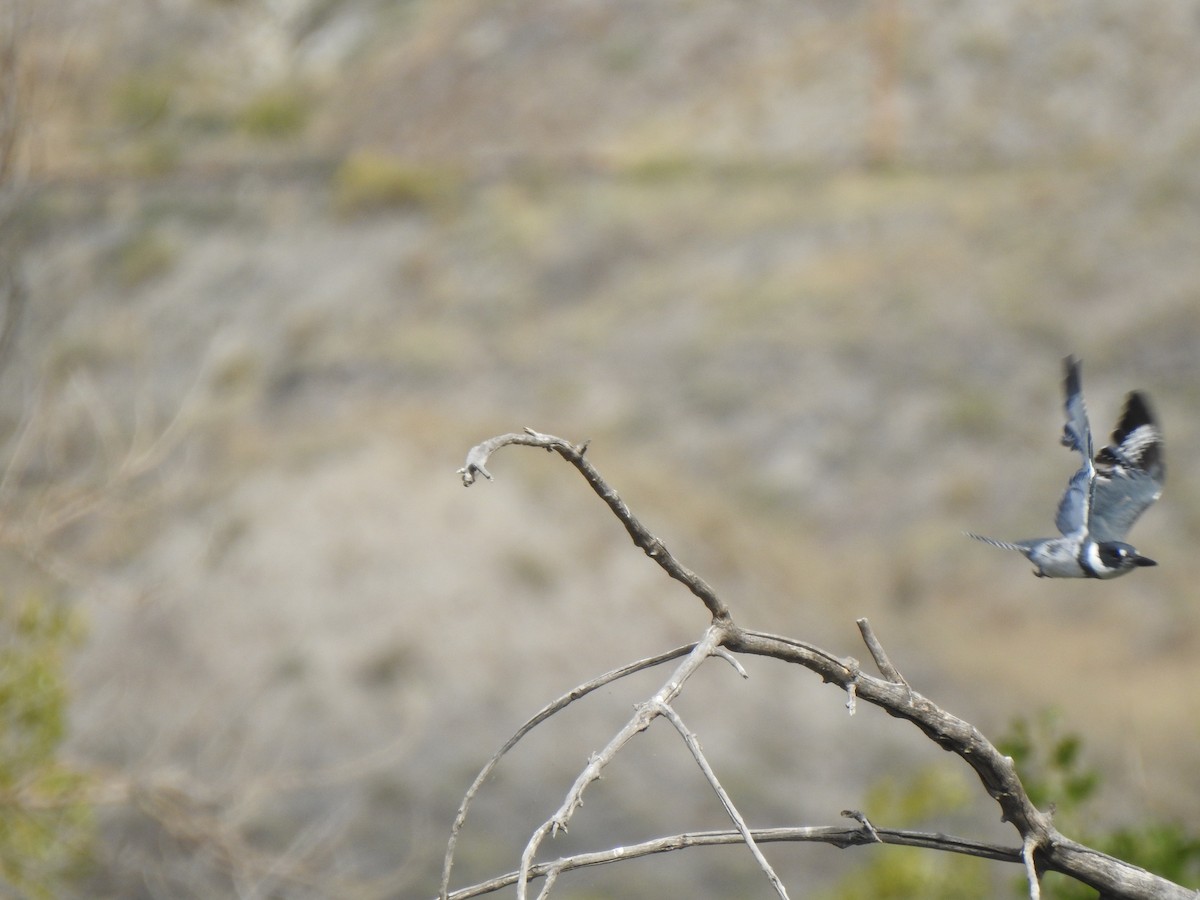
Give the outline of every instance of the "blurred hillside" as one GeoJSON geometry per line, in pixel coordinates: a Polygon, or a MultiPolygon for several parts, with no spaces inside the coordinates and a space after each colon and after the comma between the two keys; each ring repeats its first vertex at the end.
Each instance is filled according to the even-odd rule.
{"type": "MultiPolygon", "coordinates": [[[[526,425],[578,441],[651,529],[720,591],[742,623],[863,657],[853,619],[866,615],[913,687],[992,734],[1029,712],[1056,706],[1102,767],[1112,822],[1196,817],[1200,622],[1190,548],[1200,539],[1200,434],[1190,414],[1200,400],[1200,161],[1200,13],[1194,3],[875,3],[384,0],[19,0],[8,14],[21,144],[0,196],[1,261],[25,283],[28,299],[2,376],[3,597],[48,596],[82,611],[87,638],[72,660],[69,758],[112,779],[176,787],[194,806],[172,812],[122,799],[100,809],[97,859],[77,887],[85,897],[421,897],[435,893],[444,836],[473,773],[525,718],[580,680],[696,638],[704,611],[637,551],[581,480],[557,459],[511,447],[492,461],[497,480],[464,491],[454,473],[472,443],[526,425]],[[1061,357],[1080,355],[1094,429],[1107,432],[1128,389],[1146,389],[1166,426],[1169,487],[1132,537],[1160,566],[1108,584],[1033,580],[1023,559],[964,540],[963,529],[1014,538],[1045,534],[1075,460],[1059,447],[1061,357]]],[[[753,659],[747,684],[714,665],[685,694],[680,709],[754,824],[830,824],[885,772],[957,763],[870,709],[848,720],[840,694],[753,659]]],[[[459,884],[512,868],[527,835],[556,806],[578,770],[661,675],[595,698],[500,769],[461,839],[459,884]]],[[[599,787],[555,853],[723,823],[671,738],[652,731],[599,787]]],[[[764,889],[747,855],[732,850],[587,875],[569,886],[599,895],[728,897],[764,889]]],[[[772,849],[784,879],[816,889],[865,858],[822,847],[772,849]]],[[[997,841],[1011,837],[981,793],[967,819],[937,826],[997,841]]]]}

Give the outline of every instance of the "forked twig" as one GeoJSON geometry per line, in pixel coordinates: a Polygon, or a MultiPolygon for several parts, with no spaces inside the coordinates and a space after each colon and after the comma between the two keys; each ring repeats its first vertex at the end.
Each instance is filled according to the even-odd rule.
{"type": "MultiPolygon", "coordinates": [[[[1021,863],[1022,857],[1020,849],[938,833],[876,828],[873,834],[860,826],[838,826],[806,826],[752,829],[751,834],[756,844],[779,843],[823,843],[843,849],[878,843],[949,852],[1011,863],[1021,863]]],[[[531,879],[546,877],[551,873],[560,874],[575,869],[623,862],[661,853],[678,851],[694,847],[705,847],[744,843],[744,836],[734,828],[728,830],[681,833],[599,851],[585,852],[533,865],[528,874],[531,879]]],[[[517,883],[520,872],[513,871],[449,894],[448,900],[467,900],[497,891],[517,883]]]]}
{"type": "Polygon", "coordinates": [[[660,713],[669,720],[682,737],[700,768],[753,855],[759,866],[770,881],[778,896],[787,900],[788,895],[785,887],[758,846],[749,827],[720,782],[704,754],[697,738],[685,725],[676,711],[666,702],[660,705],[660,713]]]}
{"type": "MultiPolygon", "coordinates": [[[[859,629],[883,678],[865,674],[855,659],[839,657],[803,641],[741,628],[734,623],[727,607],[701,578],[682,565],[635,517],[584,456],[586,445],[577,447],[559,438],[526,429],[524,434],[500,435],[472,448],[465,467],[459,471],[468,486],[478,473],[490,478],[485,466],[492,452],[510,443],[537,446],[557,453],[576,467],[625,527],[636,545],[702,600],[712,616],[710,627],[666,683],[583,769],[559,810],[536,831],[525,847],[519,872],[449,895],[457,900],[516,883],[520,900],[525,900],[529,879],[567,871],[573,859],[579,865],[592,865],[632,857],[634,848],[620,848],[537,865],[532,860],[545,836],[566,827],[586,788],[623,746],[658,715],[669,715],[670,704],[688,678],[708,656],[743,653],[767,656],[803,666],[846,692],[851,701],[863,700],[913,724],[935,743],[958,756],[969,765],[1023,840],[1020,850],[984,846],[942,836],[916,845],[1025,864],[1033,900],[1041,896],[1037,878],[1041,871],[1058,871],[1111,897],[1132,900],[1196,900],[1194,891],[1067,838],[1055,829],[1049,816],[1034,806],[1016,772],[1014,764],[969,723],[945,711],[913,690],[893,665],[865,619],[859,620],[859,629]]],[[[863,827],[840,831],[849,845],[870,842],[903,843],[890,832],[874,827],[864,816],[849,812],[863,827]]],[[[692,834],[650,843],[644,852],[659,852],[704,843],[692,834]]],[[[716,842],[742,841],[753,847],[775,833],[745,830],[740,827],[716,842]]]]}
{"type": "Polygon", "coordinates": [[[856,820],[861,824],[864,831],[874,842],[883,842],[879,832],[869,820],[865,814],[858,810],[851,809],[840,812],[842,816],[856,820]]]}
{"type": "Polygon", "coordinates": [[[548,704],[521,726],[489,760],[479,773],[462,800],[454,821],[444,857],[442,881],[439,896],[443,900],[449,896],[449,883],[458,836],[465,822],[470,804],[484,783],[503,757],[527,734],[540,724],[573,702],[600,688],[627,676],[678,658],[690,652],[695,648],[695,643],[678,647],[670,651],[617,668],[580,685],[548,704]]]}
{"type": "Polygon", "coordinates": [[[518,900],[527,900],[526,886],[536,853],[545,837],[566,829],[573,814],[582,804],[583,793],[589,785],[600,777],[603,770],[635,735],[649,727],[654,718],[662,714],[662,706],[671,702],[678,694],[687,680],[720,645],[724,635],[724,624],[713,623],[664,684],[649,701],[638,705],[633,716],[614,736],[602,751],[592,756],[587,765],[577,777],[560,808],[533,833],[522,854],[517,890],[518,900]]]}

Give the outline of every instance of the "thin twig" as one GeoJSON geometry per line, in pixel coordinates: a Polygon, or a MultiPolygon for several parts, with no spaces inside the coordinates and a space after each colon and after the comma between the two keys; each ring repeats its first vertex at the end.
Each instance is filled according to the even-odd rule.
{"type": "Polygon", "coordinates": [[[749,675],[739,660],[732,654],[722,648],[718,648],[713,655],[722,659],[729,663],[743,679],[748,679],[749,675]]]}
{"type": "Polygon", "coordinates": [[[1004,820],[1012,824],[1021,836],[1027,853],[1016,860],[1034,865],[1036,871],[1057,871],[1104,893],[1130,900],[1197,900],[1195,892],[1134,865],[1068,839],[1054,828],[1050,816],[1035,807],[1019,778],[1012,759],[1002,754],[975,726],[942,709],[906,685],[865,674],[852,660],[843,660],[803,642],[730,626],[724,643],[727,650],[768,656],[802,665],[844,690],[853,681],[859,699],[881,708],[893,716],[910,721],[935,743],[961,757],[975,772],[987,792],[1000,806],[1004,820]]]}
{"type": "MultiPolygon", "coordinates": [[[[877,843],[949,852],[1011,863],[1021,863],[1022,857],[1020,849],[938,833],[879,828],[874,829],[874,834],[859,826],[852,827],[839,825],[752,829],[751,834],[756,844],[777,843],[824,843],[843,849],[877,843]]],[[[530,879],[545,877],[551,872],[563,873],[575,869],[615,863],[691,848],[744,843],[744,837],[737,829],[682,833],[600,851],[582,853],[533,865],[528,874],[530,879]]],[[[447,900],[467,900],[503,889],[516,883],[521,873],[514,871],[451,893],[447,900]]]]}
{"type": "Polygon", "coordinates": [[[478,474],[490,481],[494,478],[487,469],[486,464],[492,453],[504,446],[512,444],[535,446],[552,449],[543,436],[526,428],[526,433],[509,433],[490,438],[471,448],[468,452],[464,467],[458,470],[457,474],[461,475],[464,486],[472,486],[478,474]]]}
{"type": "Polygon", "coordinates": [[[760,868],[768,878],[779,897],[788,900],[788,895],[785,887],[755,841],[751,831],[730,797],[721,784],[704,754],[697,738],[685,725],[682,719],[670,704],[662,703],[659,707],[660,713],[670,721],[682,737],[711,787],[718,797],[737,830],[742,836],[760,868]]]}
{"type": "Polygon", "coordinates": [[[1030,900],[1040,900],[1040,882],[1035,861],[1035,855],[1038,845],[1038,839],[1032,835],[1026,835],[1023,840],[1021,855],[1023,860],[1029,885],[1030,900]]]}
{"type": "MultiPolygon", "coordinates": [[[[866,675],[854,659],[841,658],[803,641],[740,628],[734,624],[728,609],[703,580],[682,566],[632,515],[627,507],[583,456],[586,447],[575,447],[565,441],[527,429],[525,435],[502,435],[473,448],[461,473],[465,484],[470,484],[477,472],[490,478],[484,467],[491,452],[508,443],[532,445],[555,451],[576,466],[627,529],[635,543],[704,602],[712,614],[713,624],[673,677],[592,760],[577,779],[561,809],[535,832],[526,846],[516,878],[519,900],[525,900],[528,880],[539,872],[564,870],[562,863],[535,865],[532,860],[544,837],[564,827],[582,800],[582,792],[633,735],[646,728],[657,714],[653,704],[668,704],[690,673],[719,647],[730,652],[763,655],[804,666],[828,681],[898,718],[908,720],[939,746],[956,754],[974,770],[986,790],[1001,808],[1003,820],[1010,822],[1022,837],[1022,851],[1002,858],[1023,863],[1032,874],[1031,894],[1038,897],[1036,874],[1045,870],[1058,871],[1107,895],[1133,900],[1195,900],[1197,894],[1164,878],[1066,838],[1054,828],[1050,816],[1035,807],[1016,772],[1012,759],[1001,754],[973,725],[945,711],[913,690],[893,666],[864,619],[858,626],[885,678],[866,675]]],[[[615,848],[605,861],[625,857],[625,848],[615,848]]],[[[870,837],[865,827],[855,832],[870,837]]],[[[455,897],[475,896],[459,892],[455,897]]]]}
{"type": "Polygon", "coordinates": [[[844,690],[853,682],[858,699],[882,708],[894,716],[909,720],[940,746],[957,754],[973,768],[990,795],[999,803],[1004,816],[1022,835],[1035,834],[1044,840],[1052,827],[1048,816],[1034,807],[1017,776],[1012,760],[1002,754],[971,724],[943,710],[902,683],[875,677],[863,672],[854,660],[841,659],[806,643],[731,626],[725,645],[728,650],[769,656],[802,665],[844,690]]]}
{"type": "Polygon", "coordinates": [[[892,662],[874,633],[867,618],[858,618],[856,622],[865,643],[882,675],[890,681],[907,685],[906,681],[892,662]]]}
{"type": "Polygon", "coordinates": [[[862,825],[864,830],[874,842],[883,842],[879,833],[864,813],[858,810],[848,809],[841,812],[841,816],[854,819],[862,825]]]}
{"type": "Polygon", "coordinates": [[[540,447],[555,452],[576,467],[596,492],[623,524],[634,543],[664,569],[669,576],[683,584],[706,605],[714,620],[729,621],[730,613],[726,605],[702,578],[680,563],[667,549],[663,542],[648,531],[634,515],[618,494],[604,479],[585,457],[587,443],[577,446],[563,439],[526,428],[524,434],[511,433],[491,438],[475,446],[468,452],[465,465],[458,471],[465,487],[473,484],[477,474],[493,479],[485,467],[491,455],[501,447],[511,444],[540,447]]]}
{"type": "Polygon", "coordinates": [[[565,830],[574,812],[582,803],[583,793],[589,785],[600,777],[603,770],[635,735],[649,727],[654,718],[661,714],[660,705],[669,703],[678,695],[686,681],[715,650],[720,644],[724,635],[724,624],[714,623],[672,674],[670,678],[648,702],[639,704],[632,718],[622,727],[601,752],[593,755],[572,786],[560,808],[532,834],[522,854],[517,891],[518,900],[527,900],[526,886],[536,853],[546,836],[565,830]]]}
{"type": "Polygon", "coordinates": [[[454,821],[444,857],[443,873],[439,896],[443,900],[448,897],[450,879],[458,836],[465,822],[470,804],[499,761],[527,734],[538,725],[573,702],[604,686],[627,676],[678,658],[692,651],[696,645],[691,644],[678,647],[670,651],[620,667],[579,685],[545,706],[519,728],[491,758],[479,773],[462,800],[454,821]]]}

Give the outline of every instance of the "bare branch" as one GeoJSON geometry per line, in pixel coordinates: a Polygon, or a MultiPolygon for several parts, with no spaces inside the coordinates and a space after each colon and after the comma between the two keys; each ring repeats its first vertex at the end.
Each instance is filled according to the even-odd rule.
{"type": "Polygon", "coordinates": [[[860,823],[865,831],[877,842],[882,842],[878,832],[866,816],[865,814],[858,810],[842,810],[841,815],[845,817],[854,819],[860,823]]]}
{"type": "Polygon", "coordinates": [[[495,451],[510,444],[540,447],[555,452],[576,467],[596,492],[605,502],[625,527],[634,543],[663,568],[669,576],[683,584],[705,604],[714,620],[729,620],[729,610],[713,589],[699,576],[681,564],[667,549],[663,542],[649,532],[633,514],[618,494],[585,458],[587,443],[576,446],[561,438],[543,434],[526,427],[524,434],[511,433],[491,438],[472,448],[467,455],[466,464],[459,471],[465,487],[474,483],[476,474],[481,474],[490,481],[492,477],[486,468],[487,461],[495,451]]]}
{"type": "Polygon", "coordinates": [[[694,650],[697,645],[688,644],[656,656],[641,660],[610,671],[588,682],[583,683],[544,707],[520,727],[491,758],[477,776],[461,802],[452,827],[444,858],[442,879],[439,896],[443,900],[448,897],[448,888],[458,836],[465,822],[470,804],[482,786],[501,759],[527,734],[538,725],[573,702],[604,686],[627,676],[678,658],[694,650]]]}
{"type": "MultiPolygon", "coordinates": [[[[1020,850],[1001,849],[990,857],[1024,864],[1030,878],[1031,897],[1039,898],[1038,872],[1057,871],[1099,891],[1103,896],[1131,900],[1181,900],[1198,896],[1194,892],[1133,865],[1070,840],[1055,829],[1049,815],[1035,808],[1017,774],[1012,759],[1001,754],[973,725],[945,711],[912,689],[893,665],[865,618],[858,621],[859,630],[884,678],[864,674],[856,659],[838,657],[808,643],[736,626],[724,604],[704,581],[681,564],[645,529],[584,456],[586,445],[577,447],[559,438],[526,429],[525,434],[499,435],[471,449],[466,466],[458,471],[469,486],[477,473],[490,478],[485,466],[492,452],[510,443],[544,447],[571,461],[624,525],[636,545],[704,602],[714,618],[703,639],[697,643],[666,685],[649,701],[640,705],[634,716],[581,772],[561,808],[529,838],[517,873],[449,896],[457,898],[478,895],[516,881],[520,900],[525,900],[528,880],[541,874],[566,872],[567,861],[535,865],[533,859],[545,836],[564,828],[582,801],[582,793],[633,735],[647,728],[654,717],[664,714],[685,681],[708,656],[727,652],[761,655],[801,665],[846,691],[852,713],[859,698],[911,723],[942,748],[955,753],[973,769],[987,792],[999,805],[1003,819],[1015,827],[1023,842],[1020,850]]],[[[857,812],[846,812],[861,823],[854,844],[873,841],[894,842],[857,812]]],[[[618,848],[579,864],[597,864],[630,857],[630,848],[618,848]]],[[[687,836],[680,843],[656,844],[650,852],[662,852],[698,843],[687,836]]],[[[735,835],[753,848],[761,832],[735,835]]],[[[936,849],[955,849],[930,843],[936,849]]],[[[973,850],[954,851],[990,855],[973,850]]]]}
{"type": "Polygon", "coordinates": [[[696,736],[687,728],[678,714],[668,703],[659,704],[660,713],[669,720],[682,737],[700,768],[753,855],[759,866],[770,881],[778,896],[787,900],[788,896],[786,889],[755,841],[751,831],[730,797],[721,784],[703,752],[696,736]]]}
{"type": "Polygon", "coordinates": [[[535,831],[522,854],[520,876],[517,886],[519,900],[526,899],[526,885],[536,852],[546,836],[556,834],[560,829],[565,831],[571,817],[582,804],[582,796],[587,786],[600,777],[603,769],[636,734],[648,728],[653,719],[660,715],[662,706],[669,703],[678,695],[686,681],[715,650],[724,638],[724,624],[714,622],[707,630],[704,636],[676,669],[669,680],[645,703],[639,704],[632,718],[610,741],[600,753],[593,755],[574,783],[563,803],[553,816],[535,831]]]}
{"type": "MultiPolygon", "coordinates": [[[[878,843],[949,852],[1012,863],[1022,862],[1021,850],[939,833],[877,828],[870,831],[862,827],[836,826],[808,826],[761,829],[752,829],[751,834],[756,844],[777,843],[825,843],[842,849],[878,843]]],[[[560,874],[575,869],[632,860],[660,853],[678,851],[693,847],[719,846],[745,842],[740,831],[732,830],[692,832],[658,838],[635,844],[575,855],[533,865],[528,874],[531,879],[546,877],[548,873],[560,874]]],[[[448,894],[448,900],[467,900],[503,889],[516,883],[520,873],[515,871],[448,894]]]]}
{"type": "Polygon", "coordinates": [[[725,645],[730,650],[770,656],[802,665],[845,690],[855,682],[857,697],[880,707],[892,715],[910,720],[943,748],[958,753],[975,769],[989,793],[1001,806],[1005,820],[1014,824],[1021,834],[1045,834],[1050,825],[1048,816],[1037,810],[1029,800],[1017,776],[1011,760],[1003,756],[970,724],[944,711],[914,691],[910,702],[908,689],[903,684],[874,677],[862,672],[854,660],[841,660],[802,643],[733,626],[725,645]]]}
{"type": "Polygon", "coordinates": [[[910,686],[889,658],[866,618],[858,618],[856,622],[865,643],[882,675],[890,681],[910,686]]]}
{"type": "Polygon", "coordinates": [[[548,450],[553,449],[545,438],[528,428],[525,433],[509,433],[490,438],[471,448],[468,452],[464,467],[456,471],[461,476],[464,486],[468,487],[474,483],[477,475],[481,475],[489,481],[494,479],[487,469],[486,464],[492,453],[504,446],[515,444],[543,447],[548,450]]]}
{"type": "Polygon", "coordinates": [[[1012,759],[1003,755],[971,724],[947,712],[902,683],[877,678],[862,672],[853,660],[843,660],[798,641],[743,629],[731,623],[724,645],[728,650],[768,656],[802,665],[844,690],[854,683],[858,698],[881,708],[894,717],[909,720],[938,745],[962,758],[976,773],[988,793],[1001,808],[1003,820],[1014,824],[1025,846],[1031,846],[1040,869],[1060,872],[1104,893],[1127,900],[1194,900],[1196,893],[1161,877],[1068,839],[1054,828],[1048,815],[1038,810],[1031,802],[1017,774],[1012,759]]]}
{"type": "Polygon", "coordinates": [[[1040,900],[1040,881],[1035,861],[1035,855],[1037,848],[1037,841],[1032,836],[1028,836],[1023,841],[1021,853],[1029,884],[1030,900],[1040,900]]]}
{"type": "Polygon", "coordinates": [[[728,662],[743,679],[747,679],[750,677],[739,660],[732,654],[719,647],[714,653],[714,655],[728,662]]]}

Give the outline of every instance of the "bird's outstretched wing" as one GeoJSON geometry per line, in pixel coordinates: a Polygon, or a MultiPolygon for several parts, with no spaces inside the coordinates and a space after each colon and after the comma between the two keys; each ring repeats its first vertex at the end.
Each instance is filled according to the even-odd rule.
{"type": "Polygon", "coordinates": [[[1139,516],[1160,497],[1165,479],[1165,466],[1162,434],[1145,395],[1135,391],[1128,395],[1110,445],[1103,448],[1096,454],[1094,463],[1096,474],[1092,495],[1089,530],[1097,541],[1122,540],[1139,516]]]}
{"type": "Polygon", "coordinates": [[[1064,360],[1066,374],[1064,379],[1066,420],[1063,431],[1062,444],[1080,453],[1083,463],[1071,480],[1059,503],[1056,518],[1056,526],[1063,535],[1075,534],[1089,527],[1093,502],[1093,487],[1096,475],[1095,465],[1093,461],[1093,442],[1082,391],[1079,361],[1071,355],[1064,360]]]}

